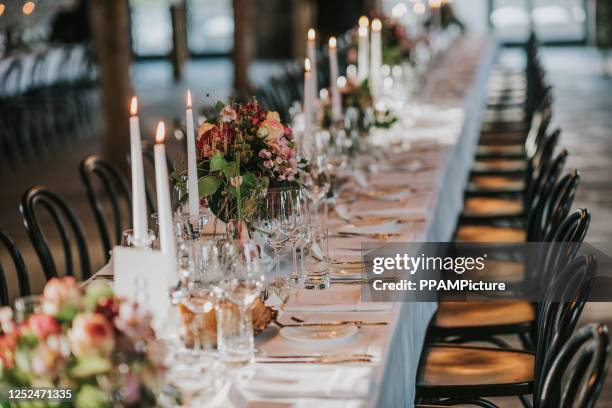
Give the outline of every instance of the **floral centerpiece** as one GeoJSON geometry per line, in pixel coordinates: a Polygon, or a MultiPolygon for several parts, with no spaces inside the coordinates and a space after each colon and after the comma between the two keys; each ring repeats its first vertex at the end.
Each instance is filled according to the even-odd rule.
{"type": "MultiPolygon", "coordinates": [[[[360,132],[365,133],[373,127],[378,128],[387,129],[397,122],[398,118],[389,110],[376,110],[374,104],[368,80],[367,79],[359,83],[352,80],[348,80],[345,86],[340,89],[342,101],[342,105],[350,121],[356,122],[353,124],[360,132]]],[[[328,128],[332,125],[332,112],[330,100],[324,107],[323,127],[328,128]]]]}
{"type": "MultiPolygon", "coordinates": [[[[387,18],[382,19],[382,55],[383,63],[390,66],[397,65],[401,65],[406,62],[411,62],[412,52],[416,44],[409,34],[404,25],[394,18],[387,18]]],[[[355,29],[347,57],[347,61],[352,64],[357,64],[358,42],[358,31],[355,29]]]]}
{"type": "Polygon", "coordinates": [[[110,287],[102,283],[93,283],[84,288],[71,277],[51,279],[44,288],[40,310],[29,316],[25,322],[17,323],[13,320],[11,308],[0,308],[0,386],[9,388],[22,387],[50,387],[71,390],[72,403],[66,405],[80,408],[99,407],[150,407],[156,404],[155,392],[165,371],[159,359],[164,355],[150,325],[151,317],[134,303],[115,297],[110,287]]]}
{"type": "MultiPolygon", "coordinates": [[[[216,116],[207,120],[199,126],[196,144],[198,167],[199,191],[201,197],[205,198],[210,209],[217,218],[226,223],[237,222],[248,227],[256,218],[260,202],[268,188],[279,188],[297,186],[297,174],[299,166],[305,165],[305,161],[298,163],[296,146],[291,128],[283,124],[277,112],[266,112],[254,98],[247,104],[217,102],[215,109],[216,116]]],[[[181,174],[174,174],[179,188],[186,190],[186,186],[181,180],[181,174]]]]}

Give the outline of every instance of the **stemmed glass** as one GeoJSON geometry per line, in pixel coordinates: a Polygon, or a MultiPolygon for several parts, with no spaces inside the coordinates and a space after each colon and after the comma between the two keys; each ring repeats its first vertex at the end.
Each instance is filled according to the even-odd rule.
{"type": "Polygon", "coordinates": [[[221,304],[218,310],[219,350],[222,358],[225,362],[235,364],[243,364],[251,362],[254,356],[254,343],[252,317],[250,307],[260,294],[263,288],[265,279],[262,266],[260,265],[256,246],[250,242],[240,245],[239,256],[233,258],[231,267],[225,279],[221,281],[225,299],[238,307],[237,316],[230,306],[221,304]]]}
{"type": "Polygon", "coordinates": [[[289,190],[283,189],[269,189],[265,195],[260,213],[258,219],[254,224],[255,233],[261,237],[265,243],[273,250],[276,260],[276,279],[273,285],[279,289],[284,286],[284,281],[281,274],[280,261],[280,253],[287,244],[289,240],[292,223],[291,216],[291,208],[289,198],[289,190]]]}
{"type": "Polygon", "coordinates": [[[290,280],[295,283],[299,281],[301,277],[301,269],[298,264],[297,255],[298,244],[303,243],[307,236],[310,223],[310,209],[307,195],[304,189],[288,190],[288,195],[291,217],[289,241],[292,247],[292,270],[290,280]]]}
{"type": "Polygon", "coordinates": [[[306,194],[312,203],[315,211],[320,211],[321,206],[329,191],[331,183],[327,160],[325,154],[317,152],[311,160],[310,165],[310,171],[304,171],[300,172],[300,180],[305,189],[306,194]]]}

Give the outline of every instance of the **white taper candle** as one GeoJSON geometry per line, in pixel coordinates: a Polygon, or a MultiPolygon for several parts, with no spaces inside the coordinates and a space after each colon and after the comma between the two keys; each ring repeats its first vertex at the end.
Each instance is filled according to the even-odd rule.
{"type": "Polygon", "coordinates": [[[370,88],[375,101],[380,97],[382,89],[381,69],[382,65],[382,36],[381,32],[382,28],[382,23],[380,19],[373,19],[371,26],[371,57],[370,88]]]}
{"type": "Polygon", "coordinates": [[[329,42],[329,50],[330,72],[330,86],[331,90],[332,112],[332,116],[334,120],[340,119],[342,115],[342,107],[341,98],[338,86],[337,81],[339,74],[338,62],[337,53],[337,41],[335,37],[330,37],[329,42]]]}
{"type": "Polygon", "coordinates": [[[165,135],[165,127],[164,122],[159,122],[156,133],[154,151],[155,170],[158,211],[159,233],[160,248],[162,252],[173,258],[176,258],[175,249],[175,237],[173,215],[171,206],[169,181],[166,157],[166,151],[164,143],[165,135]]]}
{"type": "Polygon", "coordinates": [[[362,16],[359,20],[358,39],[358,71],[357,78],[360,83],[366,79],[367,79],[369,72],[369,27],[368,29],[369,21],[366,16],[362,16]]]}
{"type": "Polygon", "coordinates": [[[198,182],[197,163],[195,137],[194,120],[192,105],[192,100],[190,91],[188,89],[187,94],[186,125],[187,133],[187,148],[188,170],[188,199],[189,215],[193,217],[198,216],[199,212],[199,197],[198,182]]]}
{"type": "Polygon", "coordinates": [[[147,206],[146,200],[141,138],[140,131],[140,124],[138,114],[138,105],[137,98],[133,97],[131,101],[129,125],[130,125],[130,152],[132,191],[132,218],[134,241],[134,246],[147,246],[148,237],[147,206]]]}
{"type": "Polygon", "coordinates": [[[316,99],[318,99],[318,79],[317,66],[316,43],[316,32],[313,28],[309,28],[307,35],[307,58],[310,60],[312,77],[311,84],[312,88],[312,94],[314,95],[313,106],[314,110],[314,104],[316,99]]]}

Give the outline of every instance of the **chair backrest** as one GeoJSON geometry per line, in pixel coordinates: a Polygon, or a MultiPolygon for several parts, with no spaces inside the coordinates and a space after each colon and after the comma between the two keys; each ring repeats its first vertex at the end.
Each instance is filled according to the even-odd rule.
{"type": "Polygon", "coordinates": [[[79,260],[81,279],[88,279],[91,275],[91,266],[86,241],[81,224],[73,210],[63,198],[43,186],[33,186],[25,192],[20,203],[20,210],[25,227],[43,268],[47,280],[59,276],[56,262],[40,221],[40,210],[44,209],[49,214],[60,237],[65,263],[65,274],[75,276],[75,262],[72,245],[74,243],[77,249],[79,260]]]}
{"type": "Polygon", "coordinates": [[[80,174],[101,237],[105,259],[109,260],[112,247],[121,242],[122,231],[131,226],[131,191],[127,179],[116,166],[96,155],[92,155],[85,158],[80,165],[80,174]],[[105,216],[104,205],[106,201],[110,206],[110,220],[105,216]],[[96,178],[103,188],[102,192],[96,188],[96,178]]]}
{"type": "Polygon", "coordinates": [[[595,406],[605,380],[610,358],[610,345],[608,329],[604,324],[590,324],[577,331],[563,346],[551,365],[546,375],[539,393],[539,397],[534,406],[538,408],[591,408],[595,406]]]}
{"type": "MultiPolygon", "coordinates": [[[[0,230],[0,242],[6,249],[11,259],[17,276],[20,296],[25,296],[31,294],[30,283],[23,257],[11,238],[7,234],[0,230]]],[[[4,269],[0,262],[0,306],[8,306],[10,303],[8,286],[4,269]]]]}
{"type": "Polygon", "coordinates": [[[558,143],[560,135],[560,130],[556,130],[548,135],[543,136],[541,141],[539,142],[536,150],[532,157],[528,161],[528,171],[525,172],[525,178],[526,192],[524,200],[528,202],[532,200],[535,192],[537,192],[543,180],[543,178],[551,165],[554,153],[558,143]]]}
{"type": "Polygon", "coordinates": [[[575,258],[586,235],[590,222],[591,217],[589,211],[585,209],[578,209],[570,214],[558,225],[551,232],[552,234],[549,242],[546,247],[546,253],[542,254],[537,272],[539,274],[537,285],[542,288],[547,286],[554,278],[555,274],[571,261],[575,258]]]}
{"type": "Polygon", "coordinates": [[[580,179],[580,175],[578,171],[574,171],[562,177],[554,186],[543,193],[547,195],[538,199],[537,206],[534,210],[530,224],[528,226],[528,242],[545,242],[553,236],[555,230],[559,225],[567,216],[573,203],[580,179]]]}
{"type": "MultiPolygon", "coordinates": [[[[544,379],[559,351],[571,336],[581,314],[593,284],[597,265],[595,257],[591,256],[581,256],[574,259],[559,273],[550,282],[539,311],[538,316],[535,377],[535,391],[540,390],[544,379]]],[[[538,398],[537,394],[533,396],[538,398]]]]}
{"type": "Polygon", "coordinates": [[[532,239],[536,226],[535,222],[537,219],[555,187],[565,164],[568,154],[566,150],[562,150],[555,158],[537,177],[529,187],[530,191],[527,191],[526,196],[529,195],[529,198],[525,198],[525,207],[527,210],[527,227],[528,239],[532,239]]]}

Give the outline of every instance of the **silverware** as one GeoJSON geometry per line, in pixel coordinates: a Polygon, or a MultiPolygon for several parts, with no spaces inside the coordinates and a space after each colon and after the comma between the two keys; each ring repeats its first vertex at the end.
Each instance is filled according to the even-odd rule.
{"type": "Polygon", "coordinates": [[[376,322],[354,321],[341,321],[337,322],[330,322],[296,323],[284,324],[284,327],[316,327],[320,326],[325,327],[342,326],[346,325],[357,326],[383,326],[389,324],[386,322],[376,322]]]}
{"type": "Polygon", "coordinates": [[[341,358],[336,358],[322,357],[323,358],[307,359],[264,359],[266,358],[258,359],[256,357],[256,363],[275,364],[336,364],[359,363],[370,363],[374,360],[370,357],[341,358]]]}
{"type": "Polygon", "coordinates": [[[334,354],[321,354],[318,353],[314,354],[291,354],[269,355],[260,355],[255,358],[268,359],[310,359],[333,358],[374,358],[373,354],[363,353],[334,354]]]}

